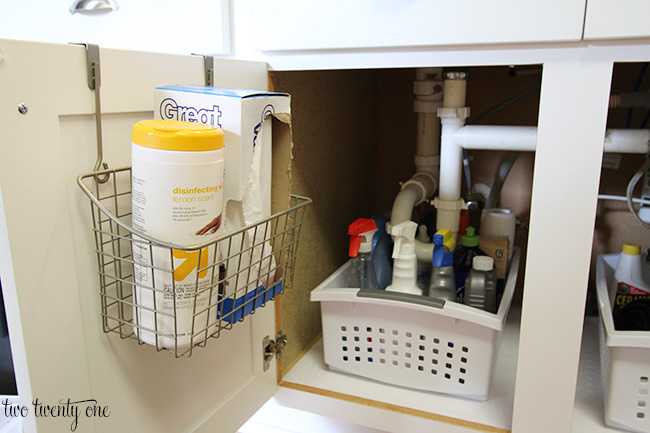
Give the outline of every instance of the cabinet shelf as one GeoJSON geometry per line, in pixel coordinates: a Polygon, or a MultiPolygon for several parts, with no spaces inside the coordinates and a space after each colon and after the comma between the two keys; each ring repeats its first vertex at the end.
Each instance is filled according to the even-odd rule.
{"type": "MultiPolygon", "coordinates": [[[[498,357],[489,398],[485,403],[450,396],[397,387],[351,375],[331,371],[324,362],[322,339],[317,342],[284,377],[279,394],[281,403],[299,409],[306,409],[300,406],[305,399],[283,397],[287,390],[302,391],[401,413],[405,416],[414,416],[434,422],[449,424],[450,429],[461,428],[482,431],[510,431],[513,406],[521,309],[513,306],[508,316],[498,357]]],[[[585,320],[573,422],[573,432],[594,433],[616,431],[605,425],[602,414],[603,401],[598,350],[598,317],[589,316],[585,320]]],[[[355,419],[349,421],[370,427],[376,427],[363,411],[359,411],[355,419]]],[[[321,414],[335,418],[342,416],[335,405],[327,405],[332,410],[321,414]]],[[[309,410],[314,411],[313,405],[309,410]]]]}

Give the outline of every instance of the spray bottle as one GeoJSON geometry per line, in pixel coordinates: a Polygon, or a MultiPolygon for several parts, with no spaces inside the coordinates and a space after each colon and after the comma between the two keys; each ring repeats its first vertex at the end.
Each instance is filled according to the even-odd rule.
{"type": "Polygon", "coordinates": [[[465,234],[461,236],[461,245],[453,253],[453,264],[457,289],[459,296],[462,296],[463,290],[467,276],[472,268],[473,261],[474,257],[488,255],[479,248],[479,236],[475,234],[475,229],[471,226],[467,226],[465,234]]]}
{"type": "Polygon", "coordinates": [[[348,232],[350,236],[349,256],[351,257],[351,268],[347,286],[352,288],[373,289],[379,289],[372,258],[372,242],[374,234],[377,232],[377,227],[373,219],[359,218],[350,225],[348,232]]]}
{"type": "Polygon", "coordinates": [[[456,301],[456,286],[453,268],[453,254],[452,250],[455,244],[455,241],[449,228],[444,228],[437,231],[433,238],[434,247],[431,279],[428,296],[449,301],[456,301]]]}
{"type": "MultiPolygon", "coordinates": [[[[417,283],[418,287],[424,291],[428,289],[430,283],[431,273],[431,265],[424,261],[418,260],[417,265],[417,283]]],[[[427,225],[419,225],[417,235],[417,240],[428,245],[431,241],[427,233],[427,225]]]]}
{"type": "Polygon", "coordinates": [[[412,221],[406,221],[392,226],[391,233],[394,241],[393,258],[393,274],[392,283],[385,289],[388,291],[422,295],[422,291],[417,285],[417,259],[415,253],[415,236],[417,228],[417,224],[412,221]]]}

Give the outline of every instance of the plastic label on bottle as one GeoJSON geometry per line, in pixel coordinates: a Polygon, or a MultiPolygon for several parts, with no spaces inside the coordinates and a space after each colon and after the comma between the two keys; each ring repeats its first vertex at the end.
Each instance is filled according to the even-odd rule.
{"type": "Polygon", "coordinates": [[[615,313],[633,302],[643,299],[650,299],[650,292],[645,290],[623,282],[619,282],[617,286],[615,300],[613,308],[613,312],[615,313]]]}

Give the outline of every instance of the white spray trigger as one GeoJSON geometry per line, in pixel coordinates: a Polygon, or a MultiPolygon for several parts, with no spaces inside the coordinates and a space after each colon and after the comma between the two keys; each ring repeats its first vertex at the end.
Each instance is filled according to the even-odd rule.
{"type": "Polygon", "coordinates": [[[361,243],[359,251],[360,252],[364,253],[365,252],[371,252],[372,250],[372,244],[373,238],[375,234],[377,231],[377,229],[373,229],[375,230],[370,230],[359,235],[361,238],[361,243]]]}
{"type": "Polygon", "coordinates": [[[396,235],[394,235],[394,248],[392,254],[392,258],[394,259],[398,257],[399,256],[399,252],[401,248],[402,236],[396,235]]]}
{"type": "Polygon", "coordinates": [[[393,226],[392,225],[391,234],[393,236],[394,246],[392,257],[393,259],[398,258],[401,251],[402,246],[402,242],[409,244],[414,244],[415,236],[417,228],[417,224],[412,221],[406,221],[393,226]]]}

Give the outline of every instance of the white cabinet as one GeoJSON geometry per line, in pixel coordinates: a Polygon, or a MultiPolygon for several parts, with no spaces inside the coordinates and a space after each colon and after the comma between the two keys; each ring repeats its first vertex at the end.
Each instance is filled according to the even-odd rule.
{"type": "Polygon", "coordinates": [[[623,0],[619,1],[605,0],[588,0],[586,11],[584,38],[586,40],[618,39],[633,38],[645,38],[650,37],[650,27],[648,24],[648,16],[650,16],[650,3],[642,0],[623,0]]]}
{"type": "Polygon", "coordinates": [[[32,0],[21,2],[3,2],[0,17],[0,38],[6,38],[63,43],[92,43],[104,47],[186,54],[197,53],[228,53],[230,48],[229,2],[225,0],[188,0],[181,2],[172,0],[152,1],[114,0],[118,8],[114,11],[79,12],[72,14],[68,9],[74,4],[98,5],[108,1],[85,1],[71,0],[62,2],[32,0]]]}
{"type": "Polygon", "coordinates": [[[287,0],[273,2],[253,0],[254,36],[253,48],[261,51],[345,49],[435,46],[473,44],[492,44],[530,42],[579,41],[582,37],[585,0],[522,1],[512,0],[485,1],[471,0],[465,2],[416,0],[403,2],[351,1],[340,0],[324,2],[310,2],[287,0]]]}

